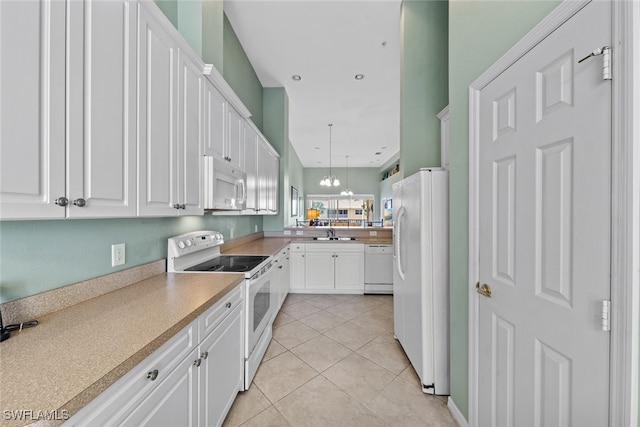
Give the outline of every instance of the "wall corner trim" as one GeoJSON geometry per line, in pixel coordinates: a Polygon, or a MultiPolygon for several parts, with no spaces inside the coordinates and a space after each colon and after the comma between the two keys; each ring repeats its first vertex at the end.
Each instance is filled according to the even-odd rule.
{"type": "Polygon", "coordinates": [[[458,424],[461,427],[468,427],[468,423],[466,419],[462,413],[458,408],[455,403],[451,397],[450,396],[447,400],[447,407],[452,415],[454,419],[458,424]]]}

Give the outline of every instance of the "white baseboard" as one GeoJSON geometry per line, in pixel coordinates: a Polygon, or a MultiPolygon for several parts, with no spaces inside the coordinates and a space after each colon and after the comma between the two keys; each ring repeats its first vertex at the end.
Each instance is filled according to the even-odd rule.
{"type": "Polygon", "coordinates": [[[451,413],[453,417],[460,427],[468,427],[468,423],[466,419],[461,412],[457,407],[451,397],[450,396],[447,400],[447,406],[451,413]]]}

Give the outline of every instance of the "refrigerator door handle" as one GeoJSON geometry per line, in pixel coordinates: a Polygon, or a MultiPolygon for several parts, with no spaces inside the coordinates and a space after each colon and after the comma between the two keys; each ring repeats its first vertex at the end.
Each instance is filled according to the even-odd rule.
{"type": "Polygon", "coordinates": [[[402,226],[404,218],[405,212],[405,207],[399,207],[397,218],[395,222],[396,226],[396,235],[394,239],[395,253],[395,258],[398,272],[401,280],[405,281],[405,272],[403,271],[402,264],[403,255],[402,252],[402,226]]]}

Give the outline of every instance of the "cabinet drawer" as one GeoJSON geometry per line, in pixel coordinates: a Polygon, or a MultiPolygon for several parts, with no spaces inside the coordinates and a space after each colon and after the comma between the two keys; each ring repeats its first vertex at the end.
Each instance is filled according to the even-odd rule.
{"type": "Polygon", "coordinates": [[[364,253],[364,244],[358,243],[310,243],[306,244],[306,248],[307,252],[311,252],[336,253],[344,253],[349,252],[364,253]]]}
{"type": "Polygon", "coordinates": [[[304,252],[305,250],[306,245],[303,243],[292,243],[290,246],[290,251],[293,252],[304,252]]]}
{"type": "Polygon", "coordinates": [[[217,327],[237,306],[243,304],[243,298],[244,280],[243,282],[226,295],[201,315],[198,317],[199,325],[199,340],[203,339],[217,327]]]}
{"type": "Polygon", "coordinates": [[[135,409],[140,402],[146,398],[179,364],[198,345],[197,332],[197,319],[187,326],[126,374],[70,419],[64,426],[106,426],[117,425],[135,409]],[[155,379],[149,377],[154,375],[155,379]]]}

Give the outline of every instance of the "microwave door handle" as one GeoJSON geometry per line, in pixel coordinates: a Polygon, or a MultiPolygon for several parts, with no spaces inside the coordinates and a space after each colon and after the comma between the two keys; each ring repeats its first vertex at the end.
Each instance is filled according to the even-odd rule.
{"type": "Polygon", "coordinates": [[[242,193],[241,204],[243,204],[246,202],[247,196],[246,188],[246,184],[244,179],[241,179],[240,182],[242,193]]]}

